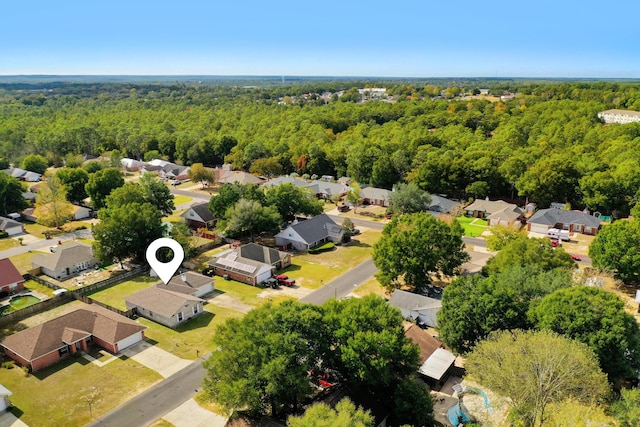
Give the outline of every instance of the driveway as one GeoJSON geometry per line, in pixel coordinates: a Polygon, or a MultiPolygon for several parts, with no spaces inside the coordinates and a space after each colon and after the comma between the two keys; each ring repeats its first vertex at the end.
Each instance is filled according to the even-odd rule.
{"type": "Polygon", "coordinates": [[[291,287],[282,286],[276,289],[267,288],[257,295],[259,299],[260,298],[268,298],[281,295],[285,295],[294,297],[300,299],[314,291],[311,289],[295,285],[291,287]]]}
{"type": "Polygon", "coordinates": [[[244,303],[237,299],[227,295],[218,291],[214,291],[211,295],[207,300],[210,303],[223,308],[227,308],[242,312],[243,313],[247,313],[255,307],[244,303]]]}
{"type": "Polygon", "coordinates": [[[145,341],[141,342],[122,351],[120,353],[157,372],[164,378],[167,378],[191,364],[192,361],[182,359],[145,341]]]}
{"type": "Polygon", "coordinates": [[[177,408],[162,417],[162,418],[177,427],[224,427],[228,419],[222,416],[209,411],[203,408],[193,399],[189,399],[177,408]]]}
{"type": "Polygon", "coordinates": [[[28,425],[26,424],[10,412],[6,412],[0,415],[0,427],[28,427],[28,425]]]}

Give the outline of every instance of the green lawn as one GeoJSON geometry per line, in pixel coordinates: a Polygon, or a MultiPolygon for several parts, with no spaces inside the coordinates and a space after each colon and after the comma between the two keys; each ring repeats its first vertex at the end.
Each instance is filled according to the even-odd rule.
{"type": "Polygon", "coordinates": [[[15,247],[19,247],[20,245],[19,241],[15,239],[6,237],[8,238],[6,238],[0,239],[0,251],[10,249],[15,247]]]}
{"type": "Polygon", "coordinates": [[[50,288],[32,280],[29,280],[24,283],[25,288],[44,294],[50,297],[53,297],[53,294],[54,290],[50,288]]]}
{"type": "Polygon", "coordinates": [[[227,280],[220,276],[215,276],[214,279],[215,280],[214,285],[216,290],[223,292],[229,296],[237,299],[246,304],[256,306],[262,304],[262,300],[256,296],[265,289],[264,288],[255,286],[232,280],[227,280]]]}
{"type": "MultiPolygon", "coordinates": [[[[35,254],[40,252],[33,251],[32,253],[26,252],[22,254],[13,256],[9,258],[21,274],[25,274],[28,270],[34,269],[31,263],[31,259],[35,254]]],[[[40,253],[45,253],[44,251],[40,253]]]]}
{"type": "Polygon", "coordinates": [[[80,357],[72,357],[36,373],[27,375],[17,366],[12,369],[0,369],[0,383],[12,391],[11,401],[15,408],[11,411],[29,426],[75,426],[86,425],[92,420],[87,399],[93,396],[91,408],[93,418],[97,418],[105,414],[162,379],[159,374],[130,359],[123,360],[117,359],[102,367],[97,366],[80,357]]]}
{"type": "Polygon", "coordinates": [[[488,226],[486,220],[484,219],[473,218],[464,216],[457,217],[458,223],[460,223],[464,230],[464,235],[468,237],[477,237],[486,230],[488,226]]]}
{"type": "Polygon", "coordinates": [[[126,306],[124,298],[150,286],[159,282],[159,279],[146,276],[139,276],[135,278],[107,288],[96,291],[87,295],[88,296],[98,301],[122,310],[126,310],[126,306]]]}
{"type": "Polygon", "coordinates": [[[194,199],[192,198],[187,196],[181,195],[176,195],[178,196],[174,196],[174,205],[176,206],[187,203],[191,202],[194,199]]]}
{"type": "Polygon", "coordinates": [[[215,327],[223,322],[227,319],[234,317],[241,317],[243,313],[225,308],[221,308],[211,304],[204,305],[205,312],[179,326],[176,330],[163,326],[144,318],[139,318],[138,321],[149,328],[145,332],[145,336],[152,341],[157,341],[157,346],[179,357],[190,360],[194,360],[199,356],[201,357],[215,349],[212,340],[215,333],[215,327]]]}

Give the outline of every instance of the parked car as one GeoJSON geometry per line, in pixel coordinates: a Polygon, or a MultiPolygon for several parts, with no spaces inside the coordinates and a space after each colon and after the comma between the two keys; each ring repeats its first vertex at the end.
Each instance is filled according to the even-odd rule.
{"type": "Polygon", "coordinates": [[[275,278],[270,278],[263,282],[263,283],[265,287],[270,287],[274,289],[276,289],[279,287],[278,282],[275,278]]]}
{"type": "Polygon", "coordinates": [[[203,269],[202,274],[206,276],[211,277],[215,274],[215,272],[214,268],[210,267],[203,269]]]}
{"type": "Polygon", "coordinates": [[[179,180],[173,180],[172,182],[171,180],[171,185],[174,186],[180,185],[182,182],[179,180]]]}
{"type": "Polygon", "coordinates": [[[346,212],[350,210],[350,207],[347,205],[341,205],[337,208],[339,212],[346,212]]]}
{"type": "Polygon", "coordinates": [[[288,279],[288,276],[284,274],[279,275],[273,277],[277,280],[284,280],[288,279]]]}
{"type": "Polygon", "coordinates": [[[391,219],[393,217],[393,213],[386,213],[385,216],[386,219],[391,219]]]}
{"type": "Polygon", "coordinates": [[[552,247],[556,248],[555,247],[561,246],[561,244],[559,240],[557,239],[552,239],[550,240],[552,247]]]}
{"type": "Polygon", "coordinates": [[[572,259],[577,261],[581,261],[581,256],[576,254],[572,254],[571,257],[572,259]]]}
{"type": "Polygon", "coordinates": [[[362,232],[359,229],[355,228],[351,231],[352,236],[353,235],[358,235],[362,232]]]}
{"type": "Polygon", "coordinates": [[[293,286],[295,284],[295,280],[293,279],[288,278],[288,276],[284,275],[278,275],[280,276],[276,276],[276,281],[277,279],[278,284],[283,285],[289,287],[293,286]]]}

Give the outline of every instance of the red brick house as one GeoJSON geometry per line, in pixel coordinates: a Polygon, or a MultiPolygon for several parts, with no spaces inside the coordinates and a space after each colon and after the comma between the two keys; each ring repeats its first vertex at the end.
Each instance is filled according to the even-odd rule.
{"type": "Polygon", "coordinates": [[[95,344],[114,354],[143,340],[146,327],[130,319],[96,305],[86,305],[86,306],[37,326],[18,332],[3,339],[0,344],[3,348],[6,355],[20,364],[28,367],[34,372],[51,365],[80,351],[87,351],[88,347],[95,344]]]}
{"type": "Polygon", "coordinates": [[[0,298],[20,291],[24,289],[24,278],[19,272],[10,260],[9,258],[4,259],[0,259],[0,298]]]}

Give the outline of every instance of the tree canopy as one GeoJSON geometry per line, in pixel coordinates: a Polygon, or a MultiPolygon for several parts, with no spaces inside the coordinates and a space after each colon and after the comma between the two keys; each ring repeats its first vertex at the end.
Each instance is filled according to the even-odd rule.
{"type": "Polygon", "coordinates": [[[236,236],[249,233],[253,242],[256,234],[266,231],[274,232],[278,230],[282,219],[275,206],[262,206],[257,200],[251,200],[241,199],[232,206],[229,207],[225,215],[226,220],[222,221],[222,227],[227,235],[232,236],[236,236]]]}
{"type": "Polygon", "coordinates": [[[89,175],[85,169],[65,167],[60,169],[56,173],[57,177],[66,188],[68,201],[75,204],[81,204],[88,195],[85,189],[85,187],[89,180],[89,175]]]}
{"type": "Polygon", "coordinates": [[[589,254],[595,267],[610,271],[614,273],[616,277],[627,283],[640,283],[640,219],[617,221],[609,225],[604,226],[597,235],[589,247],[589,254]]]}
{"type": "Polygon", "coordinates": [[[608,396],[608,387],[606,376],[600,371],[596,357],[586,345],[547,331],[516,331],[496,331],[487,339],[479,343],[468,357],[465,365],[469,376],[477,380],[483,385],[509,398],[512,404],[512,423],[527,426],[543,426],[549,417],[548,409],[550,404],[571,398],[588,405],[593,405],[608,396]]]}
{"type": "Polygon", "coordinates": [[[278,212],[285,221],[290,221],[294,220],[296,216],[302,215],[307,216],[314,216],[322,213],[322,202],[316,198],[309,189],[297,187],[290,183],[286,183],[269,188],[266,192],[266,202],[268,205],[275,206],[278,212]]]}
{"type": "Polygon", "coordinates": [[[111,192],[113,190],[124,185],[124,177],[121,171],[115,168],[108,168],[99,170],[91,175],[85,187],[86,192],[90,196],[92,205],[94,209],[98,210],[104,207],[106,198],[111,192]]]}
{"type": "Polygon", "coordinates": [[[374,419],[369,411],[365,411],[360,407],[356,407],[349,398],[343,398],[333,409],[324,403],[317,403],[308,408],[302,416],[290,416],[287,420],[287,427],[374,427],[374,419]]]}
{"type": "Polygon", "coordinates": [[[431,200],[429,193],[419,188],[416,184],[412,183],[407,184],[399,183],[394,186],[394,190],[389,197],[389,206],[388,211],[397,214],[401,214],[423,212],[428,210],[431,200]]]}
{"type": "Polygon", "coordinates": [[[28,206],[26,201],[22,195],[23,191],[22,187],[17,179],[4,173],[0,173],[0,212],[4,215],[22,210],[28,206]]]}
{"type": "Polygon", "coordinates": [[[67,192],[66,188],[57,176],[53,176],[45,182],[41,183],[37,196],[35,213],[37,217],[37,222],[46,226],[53,226],[58,227],[62,226],[65,222],[73,217],[73,206],[67,200],[67,192]]]}
{"type": "Polygon", "coordinates": [[[463,229],[456,220],[450,225],[437,219],[431,214],[422,212],[407,215],[395,216],[384,228],[380,240],[374,244],[373,261],[380,271],[377,276],[381,283],[388,289],[396,289],[405,284],[414,289],[421,289],[431,284],[431,274],[441,274],[449,276],[455,275],[461,264],[470,257],[464,250],[464,245],[462,241],[463,229]]]}
{"type": "Polygon", "coordinates": [[[34,172],[44,175],[45,172],[48,166],[48,162],[46,158],[40,155],[36,154],[30,154],[25,157],[22,161],[21,165],[23,169],[34,172]]]}
{"type": "Polygon", "coordinates": [[[624,310],[624,302],[617,296],[600,288],[580,286],[561,289],[546,296],[532,308],[530,315],[536,327],[540,329],[547,329],[584,343],[593,350],[600,362],[600,366],[612,382],[629,378],[637,378],[640,368],[640,328],[634,318],[624,310]]]}

